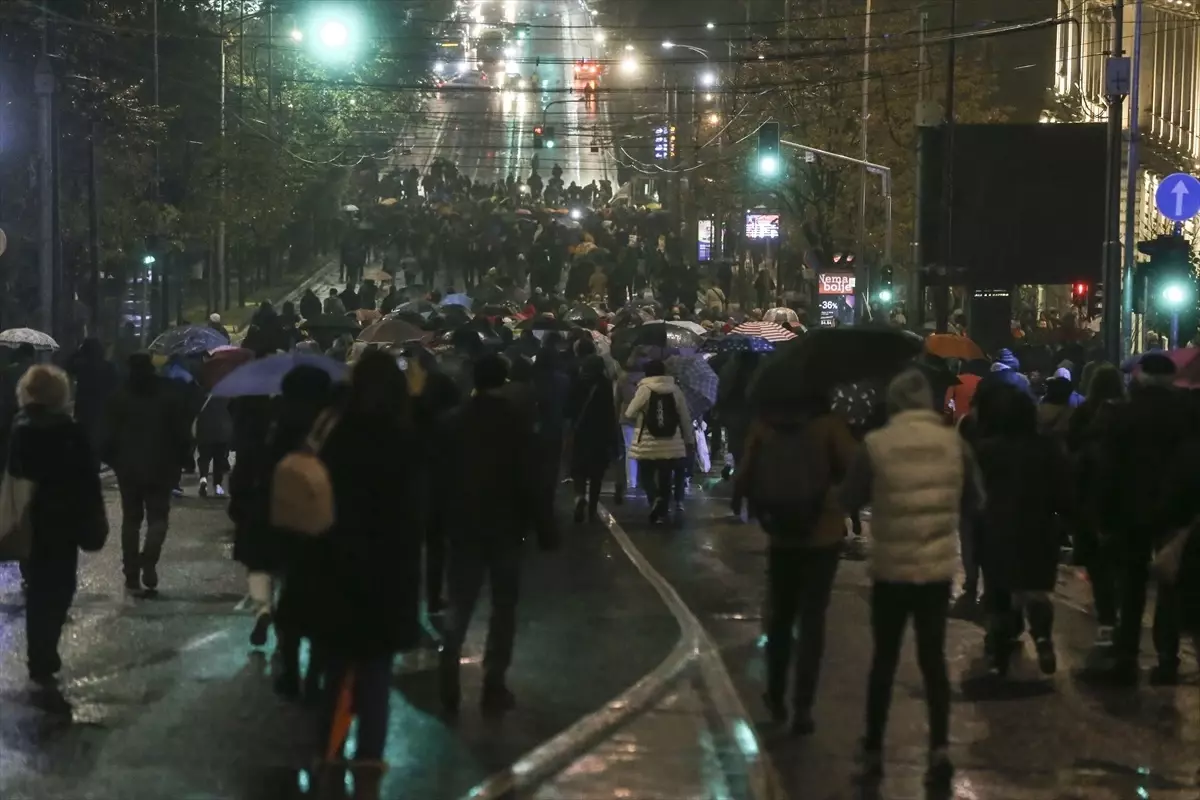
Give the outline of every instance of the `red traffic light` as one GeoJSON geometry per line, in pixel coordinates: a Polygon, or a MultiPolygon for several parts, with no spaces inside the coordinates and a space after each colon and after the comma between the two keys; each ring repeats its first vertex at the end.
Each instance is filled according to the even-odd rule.
{"type": "Polygon", "coordinates": [[[535,135],[542,135],[544,129],[540,126],[536,126],[534,130],[535,135]]]}
{"type": "Polygon", "coordinates": [[[1086,283],[1076,283],[1074,286],[1074,293],[1079,296],[1086,295],[1088,287],[1086,283]]]}

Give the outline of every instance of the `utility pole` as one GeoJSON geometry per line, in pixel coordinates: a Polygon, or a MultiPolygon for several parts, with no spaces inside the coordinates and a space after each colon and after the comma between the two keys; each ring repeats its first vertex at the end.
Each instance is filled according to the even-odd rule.
{"type": "Polygon", "coordinates": [[[226,98],[227,68],[225,46],[225,0],[221,0],[219,11],[218,45],[220,49],[219,72],[219,156],[220,160],[218,216],[215,250],[215,257],[209,267],[209,283],[210,305],[213,310],[223,312],[227,307],[227,297],[224,291],[225,283],[226,228],[225,215],[226,185],[226,98]]]}
{"type": "Polygon", "coordinates": [[[952,278],[953,240],[953,196],[954,184],[953,171],[954,149],[956,49],[957,0],[951,0],[949,14],[949,31],[947,45],[947,75],[945,93],[945,116],[942,154],[943,162],[941,209],[942,226],[941,237],[942,252],[940,261],[943,273],[935,295],[935,320],[937,333],[945,333],[948,328],[950,308],[950,282],[952,278]]]}
{"type": "Polygon", "coordinates": [[[54,301],[55,231],[54,184],[53,98],[55,91],[55,78],[49,55],[49,21],[45,1],[42,5],[42,51],[36,66],[34,76],[34,89],[38,102],[38,132],[39,142],[37,172],[39,199],[39,288],[40,324],[44,332],[51,333],[54,327],[54,301]]]}
{"type": "MultiPolygon", "coordinates": [[[[855,306],[856,316],[859,321],[863,320],[865,311],[870,302],[870,267],[866,261],[865,252],[866,230],[866,216],[868,197],[868,177],[866,167],[861,167],[860,172],[860,201],[857,237],[856,271],[858,275],[856,283],[861,291],[863,302],[855,306]]],[[[864,20],[864,46],[861,82],[861,117],[860,122],[861,160],[866,163],[869,159],[868,130],[869,104],[872,0],[866,0],[864,20]]]]}
{"type": "Polygon", "coordinates": [[[1120,332],[1121,351],[1117,363],[1133,352],[1133,335],[1132,306],[1136,239],[1135,216],[1137,202],[1140,134],[1139,119],[1139,94],[1141,50],[1141,39],[1143,24],[1143,0],[1134,0],[1134,19],[1133,48],[1129,87],[1129,138],[1127,159],[1124,258],[1121,283],[1110,290],[1106,283],[1105,296],[1111,291],[1115,294],[1119,288],[1121,297],[1120,332]]]}
{"type": "Polygon", "coordinates": [[[90,336],[100,337],[100,266],[98,164],[97,152],[99,131],[99,127],[94,121],[91,126],[89,141],[88,176],[89,244],[89,285],[87,301],[91,316],[90,336]]]}
{"type": "Polygon", "coordinates": [[[1123,309],[1122,273],[1122,256],[1119,236],[1120,226],[1123,108],[1124,99],[1130,88],[1130,64],[1123,51],[1124,25],[1124,0],[1113,0],[1113,47],[1106,64],[1105,74],[1108,99],[1108,160],[1106,176],[1106,238],[1103,267],[1104,299],[1104,313],[1102,323],[1102,336],[1106,355],[1116,363],[1120,363],[1122,348],[1121,318],[1123,309]]]}
{"type": "MultiPolygon", "coordinates": [[[[170,260],[165,252],[156,254],[160,260],[156,262],[160,275],[159,285],[161,295],[160,300],[159,325],[165,329],[170,318],[170,260]]],[[[160,115],[160,69],[159,46],[159,0],[152,0],[153,56],[153,99],[156,115],[160,115]]],[[[155,227],[155,249],[159,249],[163,240],[161,222],[162,205],[161,198],[161,144],[156,141],[154,148],[154,198],[156,210],[155,227]]],[[[148,266],[148,279],[152,268],[148,266]]]]}

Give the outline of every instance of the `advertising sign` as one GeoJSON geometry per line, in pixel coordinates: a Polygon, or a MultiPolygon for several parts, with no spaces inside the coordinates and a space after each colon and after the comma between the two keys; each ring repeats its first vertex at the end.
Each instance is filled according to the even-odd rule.
{"type": "Polygon", "coordinates": [[[671,159],[675,156],[676,125],[661,125],[654,128],[654,159],[659,161],[671,159]]]}
{"type": "Polygon", "coordinates": [[[846,295],[855,293],[855,275],[851,273],[822,272],[818,274],[818,295],[846,295]]]}
{"type": "Polygon", "coordinates": [[[780,234],[780,214],[776,213],[747,212],[745,224],[746,238],[751,240],[778,239],[780,234]]]}
{"type": "Polygon", "coordinates": [[[712,220],[702,220],[698,220],[698,260],[702,262],[710,261],[712,256],[712,251],[714,240],[714,225],[712,220]]]}

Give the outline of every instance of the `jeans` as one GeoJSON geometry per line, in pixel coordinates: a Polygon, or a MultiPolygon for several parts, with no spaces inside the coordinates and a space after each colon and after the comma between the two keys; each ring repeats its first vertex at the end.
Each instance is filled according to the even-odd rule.
{"type": "Polygon", "coordinates": [[[392,657],[382,657],[361,661],[352,660],[338,654],[330,653],[326,664],[325,681],[326,688],[324,713],[320,715],[320,739],[323,756],[332,730],[336,708],[346,679],[352,675],[352,710],[359,722],[354,757],[356,761],[382,761],[387,736],[392,657]]]}
{"type": "Polygon", "coordinates": [[[118,479],[122,508],[122,525],[121,538],[124,573],[128,577],[137,577],[140,569],[147,566],[155,567],[160,559],[168,528],[172,486],[149,485],[118,479]],[[141,542],[141,526],[144,519],[147,524],[145,542],[141,542]]]}
{"type": "Polygon", "coordinates": [[[635,427],[627,425],[622,425],[622,433],[624,438],[625,452],[626,489],[631,491],[638,488],[638,462],[630,454],[630,449],[636,435],[635,427]]]}
{"type": "Polygon", "coordinates": [[[642,477],[642,485],[651,506],[655,506],[660,500],[664,503],[670,504],[673,490],[676,503],[682,503],[684,497],[685,469],[683,459],[657,459],[653,460],[638,460],[638,471],[642,477]]]}
{"type": "MultiPolygon", "coordinates": [[[[1152,553],[1151,537],[1141,534],[1134,534],[1131,541],[1127,541],[1121,556],[1123,565],[1118,582],[1118,593],[1120,608],[1118,624],[1114,637],[1114,653],[1118,662],[1126,666],[1137,665],[1149,574],[1149,565],[1152,553]]],[[[1180,625],[1177,590],[1173,587],[1160,582],[1157,587],[1152,637],[1159,663],[1169,667],[1179,665],[1180,625]]]]}
{"type": "MultiPolygon", "coordinates": [[[[450,550],[449,590],[450,594],[450,613],[441,655],[444,668],[456,667],[461,658],[461,652],[485,579],[491,586],[491,611],[483,661],[484,683],[502,683],[511,663],[516,629],[516,609],[519,593],[521,549],[516,541],[492,541],[461,543],[452,542],[450,550]]],[[[495,532],[497,539],[508,534],[495,532]]]]}
{"type": "Polygon", "coordinates": [[[228,445],[210,444],[200,444],[198,448],[197,470],[200,478],[208,478],[209,470],[211,464],[213,483],[219,486],[230,469],[229,460],[229,449],[228,445]]]}
{"type": "Polygon", "coordinates": [[[923,679],[929,718],[929,737],[931,750],[947,746],[951,695],[945,653],[945,642],[950,593],[950,582],[919,584],[876,581],[871,588],[871,620],[874,649],[868,684],[864,750],[877,752],[882,749],[895,675],[908,618],[913,618],[918,660],[923,679]]]}
{"type": "Polygon", "coordinates": [[[26,612],[27,661],[30,677],[47,679],[61,671],[62,662],[58,652],[58,645],[76,589],[77,559],[71,558],[43,563],[32,560],[26,562],[24,576],[27,581],[26,612]]]}
{"type": "Polygon", "coordinates": [[[768,554],[768,596],[769,604],[766,653],[767,671],[767,692],[773,701],[782,702],[786,696],[795,622],[799,619],[799,652],[794,663],[793,706],[799,714],[808,714],[815,699],[825,639],[826,612],[839,561],[840,545],[819,548],[788,548],[772,547],[768,554]]]}

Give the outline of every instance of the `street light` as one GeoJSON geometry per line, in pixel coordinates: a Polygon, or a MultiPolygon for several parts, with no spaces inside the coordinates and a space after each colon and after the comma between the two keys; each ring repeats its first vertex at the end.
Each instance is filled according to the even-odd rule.
{"type": "Polygon", "coordinates": [[[716,125],[720,123],[720,116],[717,112],[713,112],[708,115],[708,120],[709,124],[716,125]]]}
{"type": "Polygon", "coordinates": [[[303,32],[299,29],[293,29],[290,33],[290,37],[293,41],[298,42],[302,42],[304,37],[303,32]]]}
{"type": "Polygon", "coordinates": [[[706,26],[705,26],[707,30],[711,30],[715,29],[716,26],[714,22],[710,21],[708,23],[707,21],[706,26]]]}
{"type": "Polygon", "coordinates": [[[711,72],[705,72],[700,77],[701,84],[706,87],[710,87],[716,84],[716,75],[711,72]]]}
{"type": "Polygon", "coordinates": [[[433,65],[432,69],[435,74],[442,74],[445,70],[446,66],[443,61],[436,61],[433,65]]]}
{"type": "Polygon", "coordinates": [[[637,73],[639,69],[639,63],[632,55],[622,60],[621,64],[622,70],[625,74],[632,75],[637,73]]]}
{"type": "Polygon", "coordinates": [[[630,52],[634,51],[635,49],[634,45],[630,43],[624,46],[625,51],[630,52]]]}
{"type": "Polygon", "coordinates": [[[319,29],[319,40],[322,46],[332,49],[339,49],[344,47],[348,44],[350,36],[349,28],[342,20],[326,20],[319,29]]]}
{"type": "Polygon", "coordinates": [[[664,40],[662,44],[663,49],[669,50],[678,47],[686,49],[701,55],[707,60],[709,59],[709,54],[705,49],[695,46],[674,42],[670,40],[664,40]]]}
{"type": "Polygon", "coordinates": [[[597,31],[594,35],[594,41],[597,43],[603,43],[606,38],[606,34],[602,31],[597,31]]]}

